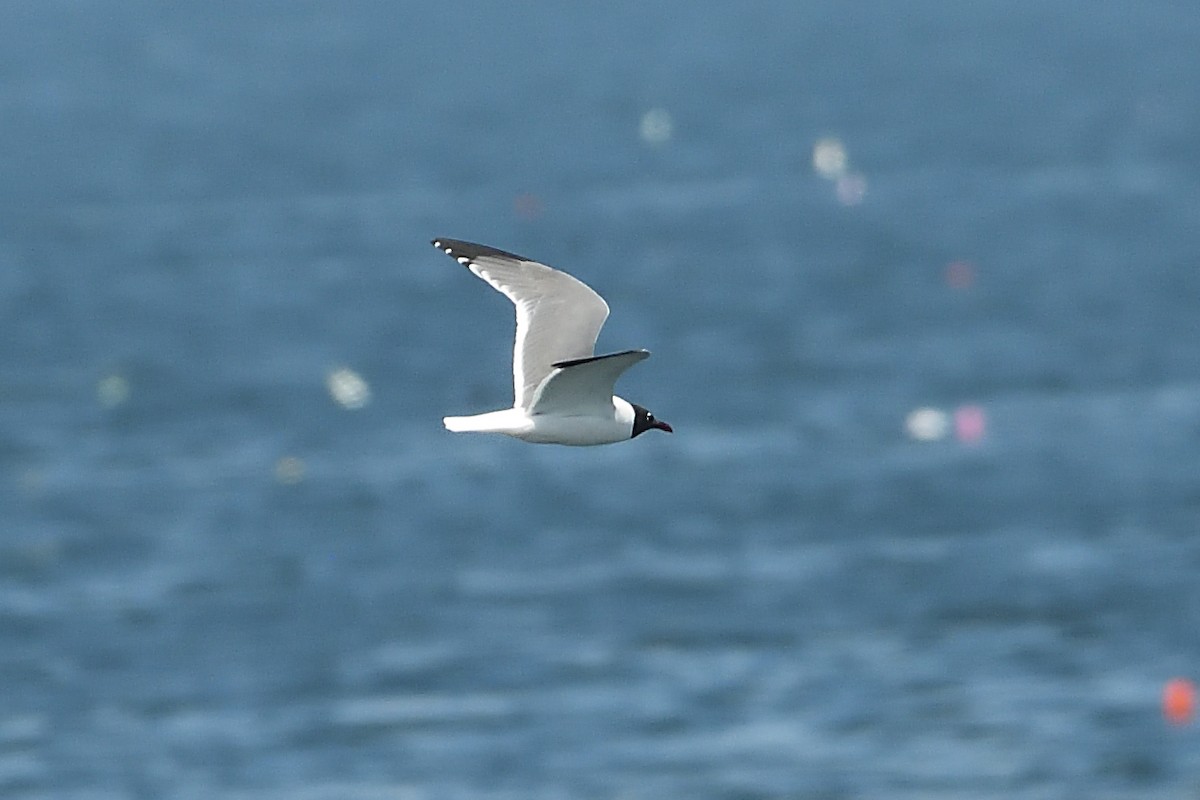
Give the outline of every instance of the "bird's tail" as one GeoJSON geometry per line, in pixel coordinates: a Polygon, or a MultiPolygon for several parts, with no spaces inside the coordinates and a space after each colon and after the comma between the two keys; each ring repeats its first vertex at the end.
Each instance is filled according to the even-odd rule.
{"type": "Polygon", "coordinates": [[[446,429],[452,432],[470,432],[478,429],[472,423],[472,417],[466,416],[448,416],[443,418],[443,423],[446,429]]]}
{"type": "Polygon", "coordinates": [[[505,409],[468,416],[449,416],[442,419],[447,430],[454,432],[480,432],[512,434],[521,430],[528,426],[528,422],[523,413],[516,409],[505,409]]]}

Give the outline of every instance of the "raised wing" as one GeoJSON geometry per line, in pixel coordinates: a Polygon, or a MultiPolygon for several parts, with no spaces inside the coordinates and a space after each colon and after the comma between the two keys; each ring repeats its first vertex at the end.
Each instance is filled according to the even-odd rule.
{"type": "Polygon", "coordinates": [[[486,246],[452,239],[434,239],[432,244],[454,258],[511,300],[516,307],[516,331],[513,360],[514,406],[530,409],[537,389],[550,374],[557,362],[590,358],[593,354],[596,339],[609,311],[606,302],[588,286],[570,275],[524,257],[486,246]]]}
{"type": "Polygon", "coordinates": [[[557,413],[567,415],[601,415],[611,412],[614,386],[620,375],[634,364],[649,357],[650,351],[638,349],[599,356],[558,362],[542,384],[538,388],[528,409],[530,414],[557,413]]]}

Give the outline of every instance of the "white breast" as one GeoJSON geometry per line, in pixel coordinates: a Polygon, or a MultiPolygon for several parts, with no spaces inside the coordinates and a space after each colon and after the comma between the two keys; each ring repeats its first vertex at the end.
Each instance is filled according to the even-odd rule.
{"type": "Polygon", "coordinates": [[[614,395],[611,415],[566,416],[557,414],[539,414],[529,417],[530,426],[522,431],[509,434],[525,441],[533,443],[551,443],[575,446],[587,446],[613,443],[629,439],[632,433],[634,418],[634,410],[628,402],[614,395]]]}

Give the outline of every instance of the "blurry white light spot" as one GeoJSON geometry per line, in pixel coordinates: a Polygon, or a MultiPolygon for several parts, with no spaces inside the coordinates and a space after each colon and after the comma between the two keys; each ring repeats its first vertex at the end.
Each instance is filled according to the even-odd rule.
{"type": "Polygon", "coordinates": [[[856,205],[862,202],[867,190],[866,178],[860,174],[852,173],[838,177],[836,184],[836,191],[838,199],[843,205],[856,205]]]}
{"type": "Polygon", "coordinates": [[[277,461],[275,467],[275,476],[277,481],[282,484],[289,485],[298,483],[302,481],[305,475],[305,464],[302,459],[292,456],[284,456],[277,461]]]}
{"type": "Polygon", "coordinates": [[[126,379],[118,375],[110,375],[100,380],[97,385],[97,400],[104,409],[114,409],[127,401],[130,395],[130,388],[126,379]]]}
{"type": "Polygon", "coordinates": [[[844,175],[848,166],[848,160],[845,148],[839,138],[827,137],[817,141],[813,149],[813,166],[818,175],[827,180],[835,180],[844,175]]]}
{"type": "Polygon", "coordinates": [[[949,416],[943,411],[929,407],[922,407],[914,410],[906,417],[905,428],[909,436],[918,441],[936,441],[945,437],[949,431],[950,425],[949,416]]]}
{"type": "Polygon", "coordinates": [[[354,371],[347,368],[340,368],[329,372],[326,381],[327,388],[332,398],[345,409],[354,410],[364,407],[370,401],[370,389],[365,380],[354,371]]]}
{"type": "Polygon", "coordinates": [[[642,117],[639,130],[642,140],[651,144],[660,144],[669,140],[673,132],[673,121],[669,112],[661,108],[649,109],[642,117]]]}

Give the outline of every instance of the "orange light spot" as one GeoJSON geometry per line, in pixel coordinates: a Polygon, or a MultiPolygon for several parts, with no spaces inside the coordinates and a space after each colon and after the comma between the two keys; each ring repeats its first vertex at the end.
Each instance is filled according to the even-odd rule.
{"type": "Polygon", "coordinates": [[[1165,684],[1162,697],[1162,708],[1165,719],[1170,723],[1176,725],[1183,725],[1192,721],[1195,713],[1196,689],[1193,683],[1184,678],[1175,678],[1170,680],[1165,684]]]}

